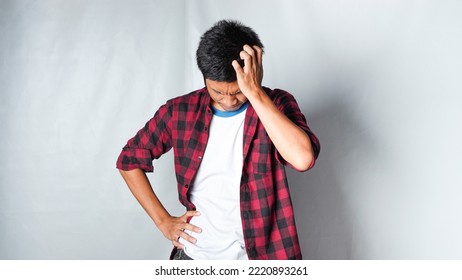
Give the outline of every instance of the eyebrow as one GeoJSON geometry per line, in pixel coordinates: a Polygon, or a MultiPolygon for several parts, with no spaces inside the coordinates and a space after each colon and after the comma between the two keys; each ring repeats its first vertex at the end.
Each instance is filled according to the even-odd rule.
{"type": "Polygon", "coordinates": [[[241,93],[241,90],[237,90],[236,92],[228,94],[225,94],[221,92],[214,88],[211,89],[218,94],[225,95],[232,95],[230,96],[235,95],[241,93]]]}

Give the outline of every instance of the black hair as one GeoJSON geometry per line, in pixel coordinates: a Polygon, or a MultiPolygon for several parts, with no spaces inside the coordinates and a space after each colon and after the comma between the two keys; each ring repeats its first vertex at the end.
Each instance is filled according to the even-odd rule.
{"type": "Polygon", "coordinates": [[[243,46],[247,43],[250,47],[255,45],[263,49],[263,45],[260,40],[257,34],[250,28],[237,21],[229,20],[221,20],[216,23],[202,35],[196,54],[197,64],[205,79],[222,82],[233,82],[237,80],[235,71],[232,65],[232,61],[237,60],[242,67],[245,63],[240,58],[239,53],[243,50],[243,46]]]}

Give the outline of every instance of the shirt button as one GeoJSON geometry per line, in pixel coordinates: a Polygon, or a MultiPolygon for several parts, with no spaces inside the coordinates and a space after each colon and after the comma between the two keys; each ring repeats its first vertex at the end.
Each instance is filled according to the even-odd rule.
{"type": "Polygon", "coordinates": [[[188,184],[184,184],[186,185],[183,187],[188,188],[189,188],[189,185],[188,184]]]}
{"type": "Polygon", "coordinates": [[[208,129],[207,125],[204,129],[206,132],[208,129]]]}

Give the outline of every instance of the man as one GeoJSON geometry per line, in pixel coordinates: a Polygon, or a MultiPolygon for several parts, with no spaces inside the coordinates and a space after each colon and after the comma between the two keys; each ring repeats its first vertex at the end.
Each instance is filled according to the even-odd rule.
{"type": "Polygon", "coordinates": [[[308,127],[305,119],[292,95],[282,90],[262,87],[263,70],[262,63],[263,46],[257,34],[251,29],[238,22],[222,20],[218,22],[202,36],[197,52],[197,62],[205,80],[205,87],[170,100],[158,109],[154,116],[125,146],[117,161],[117,166],[131,191],[162,233],[175,246],[170,258],[179,259],[302,259],[284,165],[288,165],[299,171],[305,171],[313,166],[320,149],[318,140],[308,127]],[[171,149],[174,150],[175,171],[180,202],[187,208],[186,213],[179,217],[170,216],[154,192],[144,172],[153,172],[152,161],[171,149]]]}

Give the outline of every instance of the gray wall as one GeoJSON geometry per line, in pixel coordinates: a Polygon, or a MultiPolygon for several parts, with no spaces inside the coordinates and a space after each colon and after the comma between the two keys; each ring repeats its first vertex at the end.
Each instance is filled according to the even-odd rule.
{"type": "MultiPolygon", "coordinates": [[[[288,172],[303,251],[305,259],[462,259],[462,188],[462,82],[462,1],[294,1],[177,1],[110,0],[54,1],[0,0],[0,259],[167,259],[171,247],[134,199],[115,168],[115,160],[122,146],[154,113],[165,100],[203,86],[194,55],[199,36],[216,21],[223,18],[239,19],[256,30],[266,46],[264,85],[286,89],[295,95],[313,130],[321,139],[322,151],[316,167],[307,173],[288,172]]],[[[156,171],[150,176],[156,191],[172,215],[184,212],[177,202],[171,152],[155,163],[156,171]]]]}

